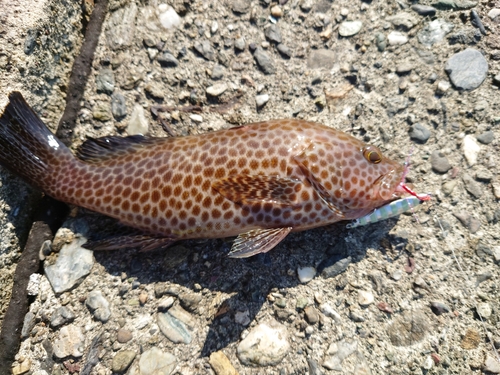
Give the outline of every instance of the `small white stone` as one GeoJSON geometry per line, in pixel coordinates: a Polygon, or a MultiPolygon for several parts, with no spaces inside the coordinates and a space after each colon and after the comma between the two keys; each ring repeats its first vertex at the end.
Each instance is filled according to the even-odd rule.
{"type": "Polygon", "coordinates": [[[496,263],[500,263],[500,246],[497,246],[493,248],[493,256],[496,263]]]}
{"type": "Polygon", "coordinates": [[[175,301],[174,297],[170,296],[169,296],[161,299],[158,304],[158,309],[161,310],[166,310],[170,308],[174,303],[175,301]]]}
{"type": "Polygon", "coordinates": [[[391,31],[393,32],[390,32],[387,38],[390,45],[402,45],[408,42],[408,39],[406,35],[400,32],[395,31],[391,31]]]}
{"type": "Polygon", "coordinates": [[[359,305],[363,306],[367,306],[373,303],[374,301],[374,297],[372,293],[368,291],[360,290],[358,292],[358,301],[359,305]]]}
{"type": "Polygon", "coordinates": [[[400,269],[396,270],[391,274],[391,278],[396,281],[398,281],[402,278],[403,274],[403,273],[400,269]]]}
{"type": "Polygon", "coordinates": [[[491,317],[492,313],[492,309],[490,304],[486,303],[479,303],[476,308],[477,312],[481,317],[485,319],[489,319],[491,317]]]}
{"type": "Polygon", "coordinates": [[[360,21],[345,21],[340,24],[339,31],[340,35],[345,37],[352,36],[360,32],[360,31],[362,27],[362,22],[360,21]]]}
{"type": "Polygon", "coordinates": [[[312,326],[307,326],[305,330],[305,333],[308,335],[312,335],[310,334],[314,333],[314,327],[312,326]]]}
{"type": "Polygon", "coordinates": [[[488,354],[486,357],[484,364],[483,371],[488,372],[486,373],[500,374],[500,361],[499,361],[492,356],[488,354]]]}
{"type": "Polygon", "coordinates": [[[226,91],[228,87],[227,86],[225,83],[218,83],[211,86],[206,89],[207,94],[216,97],[220,95],[226,91]]]}
{"type": "Polygon", "coordinates": [[[265,105],[269,100],[269,95],[267,94],[263,94],[261,95],[257,95],[255,99],[256,101],[256,105],[257,107],[261,107],[265,105]]]}
{"type": "Polygon", "coordinates": [[[130,135],[135,135],[139,134],[143,135],[148,133],[149,127],[148,121],[145,116],[144,110],[142,106],[138,104],[136,104],[133,109],[129,123],[127,127],[127,133],[130,135]]]}
{"type": "Polygon", "coordinates": [[[217,32],[219,27],[217,21],[213,20],[215,21],[212,21],[211,28],[211,33],[214,34],[217,32]]]}
{"type": "Polygon", "coordinates": [[[434,363],[434,362],[431,356],[429,354],[425,359],[422,365],[422,368],[428,371],[433,367],[434,363]]]}
{"type": "Polygon", "coordinates": [[[481,149],[479,145],[476,140],[475,136],[469,134],[464,137],[462,145],[464,155],[470,167],[476,164],[478,155],[481,149]]]}
{"type": "Polygon", "coordinates": [[[299,267],[297,271],[298,277],[301,283],[307,283],[313,279],[315,277],[316,273],[316,269],[313,267],[302,267],[304,268],[299,267]]]}
{"type": "Polygon", "coordinates": [[[444,80],[442,80],[438,82],[437,89],[437,93],[439,94],[443,94],[445,93],[450,89],[451,85],[448,81],[444,80]]]}
{"type": "Polygon", "coordinates": [[[323,303],[319,305],[319,307],[320,311],[326,316],[331,318],[335,320],[336,323],[340,323],[342,320],[340,315],[327,303],[323,303]]]}
{"type": "Polygon", "coordinates": [[[493,20],[499,16],[500,16],[500,9],[498,8],[492,8],[488,13],[488,17],[493,20]]]}
{"type": "Polygon", "coordinates": [[[195,114],[191,114],[190,117],[191,120],[197,123],[199,123],[203,122],[203,117],[201,115],[195,114]]]}
{"type": "Polygon", "coordinates": [[[42,275],[38,273],[32,273],[29,278],[29,282],[27,288],[27,294],[31,296],[33,296],[38,295],[40,286],[40,283],[42,275]]]}
{"type": "Polygon", "coordinates": [[[166,4],[160,4],[158,7],[159,13],[158,17],[162,26],[166,29],[170,29],[177,28],[181,23],[181,18],[171,6],[166,4]]]}

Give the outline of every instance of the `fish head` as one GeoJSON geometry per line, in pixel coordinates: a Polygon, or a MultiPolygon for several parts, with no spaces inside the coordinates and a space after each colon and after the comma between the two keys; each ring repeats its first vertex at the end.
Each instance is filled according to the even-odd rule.
{"type": "Polygon", "coordinates": [[[329,139],[314,140],[306,150],[296,158],[304,174],[316,192],[336,215],[344,219],[354,219],[360,217],[385,204],[401,196],[406,191],[402,188],[407,171],[404,164],[398,163],[387,157],[375,146],[366,144],[359,140],[344,133],[337,132],[331,135],[329,139]]]}
{"type": "Polygon", "coordinates": [[[343,190],[343,202],[347,215],[351,214],[356,216],[363,215],[401,196],[405,191],[403,188],[407,169],[406,165],[397,162],[385,156],[376,146],[364,144],[357,147],[348,163],[355,166],[350,169],[355,171],[360,170],[358,174],[355,173],[348,177],[345,173],[341,174],[346,177],[342,182],[343,190]],[[362,213],[358,212],[360,209],[362,213]]]}

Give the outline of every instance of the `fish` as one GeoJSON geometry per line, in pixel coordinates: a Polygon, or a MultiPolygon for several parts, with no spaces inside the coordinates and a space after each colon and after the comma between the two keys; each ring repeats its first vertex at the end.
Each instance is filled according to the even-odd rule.
{"type": "Polygon", "coordinates": [[[367,144],[341,131],[318,123],[297,119],[272,120],[239,126],[200,135],[161,138],[140,135],[88,138],[74,154],[60,140],[56,138],[18,92],[9,94],[9,102],[0,118],[0,164],[46,194],[58,200],[106,215],[136,230],[129,235],[91,242],[93,250],[113,250],[136,247],[143,251],[166,247],[177,241],[186,239],[235,237],[229,257],[242,258],[270,251],[291,232],[307,230],[345,220],[356,220],[406,194],[417,195],[405,185],[407,167],[388,158],[375,146],[367,144]]]}

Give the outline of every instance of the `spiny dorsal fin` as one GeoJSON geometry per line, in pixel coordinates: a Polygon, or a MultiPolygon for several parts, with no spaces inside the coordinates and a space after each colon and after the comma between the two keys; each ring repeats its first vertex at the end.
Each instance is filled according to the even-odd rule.
{"type": "Polygon", "coordinates": [[[266,253],[272,249],[281,242],[292,229],[292,227],[287,227],[283,228],[257,229],[239,235],[234,242],[228,257],[237,258],[246,258],[261,253],[266,253]]]}
{"type": "Polygon", "coordinates": [[[89,137],[77,150],[77,157],[83,161],[90,163],[97,163],[139,150],[145,146],[154,144],[163,138],[148,137],[141,135],[133,135],[125,137],[115,136],[109,136],[98,138],[93,138],[89,137]]]}
{"type": "Polygon", "coordinates": [[[292,206],[298,204],[299,193],[302,189],[303,185],[301,181],[288,178],[284,178],[276,176],[256,175],[235,175],[215,181],[211,186],[226,198],[236,203],[244,206],[258,203],[267,202],[282,205],[292,206]]]}

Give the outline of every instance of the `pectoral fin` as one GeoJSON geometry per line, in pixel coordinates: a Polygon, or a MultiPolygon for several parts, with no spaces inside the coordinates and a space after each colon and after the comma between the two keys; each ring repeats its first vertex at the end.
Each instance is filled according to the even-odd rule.
{"type": "Polygon", "coordinates": [[[286,228],[260,229],[252,230],[248,232],[240,234],[234,242],[228,257],[237,258],[246,258],[261,253],[265,253],[269,251],[285,238],[288,233],[292,230],[292,227],[284,227],[286,228]]]}
{"type": "Polygon", "coordinates": [[[154,250],[161,248],[166,248],[176,241],[176,238],[164,237],[154,237],[146,235],[131,235],[125,236],[111,237],[106,239],[94,241],[87,241],[82,247],[96,251],[116,250],[130,248],[138,248],[141,252],[154,250]]]}
{"type": "Polygon", "coordinates": [[[292,206],[299,203],[299,197],[298,192],[300,192],[304,186],[302,182],[291,178],[284,178],[276,176],[256,175],[235,175],[215,181],[212,185],[213,188],[226,198],[240,205],[249,206],[256,203],[268,202],[280,205],[292,206]]]}

